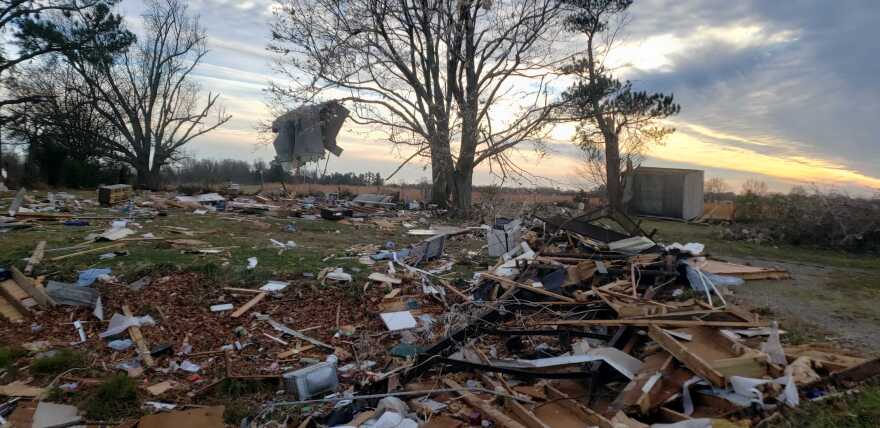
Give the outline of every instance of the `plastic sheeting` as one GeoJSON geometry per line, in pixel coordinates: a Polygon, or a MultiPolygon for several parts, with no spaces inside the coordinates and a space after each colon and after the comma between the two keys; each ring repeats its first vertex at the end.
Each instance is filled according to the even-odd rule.
{"type": "Polygon", "coordinates": [[[117,313],[115,313],[111,319],[108,327],[106,331],[99,334],[99,337],[104,338],[115,336],[124,332],[131,327],[139,327],[156,325],[154,319],[148,315],[141,317],[130,317],[117,313]]]}

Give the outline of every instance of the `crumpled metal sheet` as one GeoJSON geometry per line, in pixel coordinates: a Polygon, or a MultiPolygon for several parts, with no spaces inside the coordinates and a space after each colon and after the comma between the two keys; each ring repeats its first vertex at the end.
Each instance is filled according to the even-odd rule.
{"type": "Polygon", "coordinates": [[[339,157],[344,150],[336,144],[336,137],[349,114],[349,110],[336,101],[330,101],[324,103],[300,107],[281,116],[272,123],[272,131],[278,133],[273,143],[276,153],[276,161],[280,162],[285,168],[292,169],[304,164],[324,158],[324,152],[328,151],[339,157]]]}

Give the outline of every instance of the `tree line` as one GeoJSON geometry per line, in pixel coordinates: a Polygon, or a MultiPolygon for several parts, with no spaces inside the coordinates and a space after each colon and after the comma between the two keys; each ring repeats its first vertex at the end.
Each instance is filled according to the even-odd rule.
{"type": "Polygon", "coordinates": [[[40,174],[52,185],[69,174],[68,169],[130,170],[136,183],[145,187],[158,187],[164,166],[183,160],[183,147],[194,139],[219,127],[231,119],[218,102],[219,94],[205,93],[191,76],[207,53],[207,34],[196,17],[189,13],[186,2],[177,0],[147,0],[140,35],[130,31],[121,15],[114,12],[119,0],[0,0],[0,30],[11,34],[15,55],[0,55],[0,74],[6,98],[0,102],[4,146],[21,146],[29,161],[28,172],[40,174]]]}

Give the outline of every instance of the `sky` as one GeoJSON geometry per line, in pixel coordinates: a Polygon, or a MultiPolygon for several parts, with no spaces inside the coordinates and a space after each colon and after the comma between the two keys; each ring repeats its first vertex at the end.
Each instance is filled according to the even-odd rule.
{"type": "MultiPolygon", "coordinates": [[[[630,10],[630,21],[613,55],[622,77],[633,81],[636,89],[673,93],[682,111],[667,122],[677,130],[663,145],[651,149],[644,165],[704,169],[706,178],[721,177],[736,191],[746,179],[765,180],[771,190],[785,192],[794,185],[840,190],[857,195],[872,195],[880,190],[880,63],[875,42],[880,39],[880,4],[874,0],[849,0],[841,3],[818,0],[763,1],[693,0],[637,0],[630,10]]],[[[199,15],[209,37],[209,53],[194,74],[205,90],[221,94],[221,103],[234,118],[222,128],[195,140],[187,151],[198,158],[272,159],[275,151],[259,137],[258,123],[272,119],[265,90],[272,80],[279,81],[272,71],[272,58],[267,51],[274,0],[189,0],[190,12],[199,15]]],[[[511,156],[529,166],[530,172],[547,179],[525,184],[576,187],[584,185],[578,152],[569,142],[573,127],[564,125],[553,131],[549,152],[542,157],[524,147],[511,156]]],[[[338,139],[345,152],[329,161],[328,171],[393,173],[402,159],[387,142],[371,140],[346,125],[338,139]]],[[[425,165],[415,164],[405,167],[394,179],[415,182],[431,176],[425,165]]],[[[139,27],[141,0],[123,0],[122,11],[135,31],[139,27]]],[[[498,182],[488,169],[479,168],[475,176],[476,185],[498,182]]]]}

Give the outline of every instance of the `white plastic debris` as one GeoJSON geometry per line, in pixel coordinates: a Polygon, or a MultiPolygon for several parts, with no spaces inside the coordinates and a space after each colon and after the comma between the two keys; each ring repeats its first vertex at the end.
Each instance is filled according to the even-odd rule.
{"type": "Polygon", "coordinates": [[[192,362],[188,360],[184,360],[179,366],[180,369],[191,373],[196,373],[201,370],[201,366],[192,362]]]}
{"type": "Polygon", "coordinates": [[[108,343],[109,347],[117,351],[123,351],[131,347],[133,343],[131,339],[123,339],[121,340],[114,340],[108,343]]]}
{"type": "Polygon", "coordinates": [[[389,331],[397,331],[415,328],[418,324],[410,311],[401,311],[399,312],[392,312],[379,314],[389,331]]]}
{"type": "Polygon", "coordinates": [[[247,267],[248,270],[252,270],[257,267],[258,261],[257,257],[251,257],[247,259],[248,264],[247,267]]]}
{"type": "Polygon", "coordinates": [[[118,335],[124,332],[131,327],[142,327],[155,325],[153,318],[148,315],[141,317],[130,317],[117,313],[115,313],[111,319],[108,327],[106,331],[99,334],[99,337],[104,338],[118,335]]]}
{"type": "Polygon", "coordinates": [[[780,339],[780,332],[778,326],[778,322],[773,321],[771,325],[771,331],[767,341],[761,344],[761,351],[768,355],[771,363],[782,365],[786,365],[787,361],[785,355],[780,339]]]}
{"type": "Polygon", "coordinates": [[[670,245],[666,246],[666,251],[677,250],[683,253],[688,253],[695,256],[702,254],[705,248],[704,244],[698,243],[688,243],[684,245],[677,242],[670,245]]]}
{"type": "Polygon", "coordinates": [[[343,268],[338,268],[328,273],[324,278],[343,282],[347,282],[352,281],[352,276],[349,274],[344,272],[343,268]]]}
{"type": "Polygon", "coordinates": [[[274,239],[270,239],[270,241],[273,245],[274,246],[284,250],[296,249],[297,245],[294,241],[289,240],[286,242],[281,242],[274,239]]]}
{"type": "Polygon", "coordinates": [[[260,290],[266,292],[278,292],[282,291],[288,287],[289,283],[284,281],[279,281],[271,280],[261,287],[260,286],[260,290]]]}
{"type": "Polygon", "coordinates": [[[225,303],[227,304],[222,304],[212,305],[210,308],[211,312],[220,312],[232,310],[234,306],[230,303],[225,303]]]}

